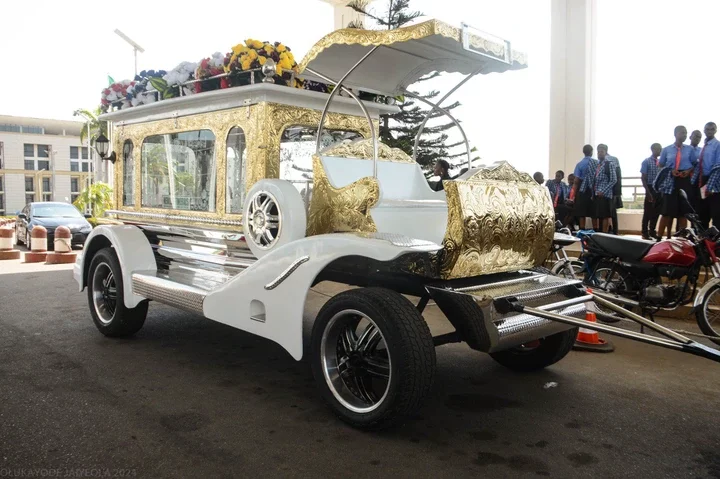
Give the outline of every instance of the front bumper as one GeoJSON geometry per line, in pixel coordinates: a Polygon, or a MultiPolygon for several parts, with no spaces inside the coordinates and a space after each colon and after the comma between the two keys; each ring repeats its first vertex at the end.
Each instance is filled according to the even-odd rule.
{"type": "Polygon", "coordinates": [[[517,301],[524,305],[567,316],[583,318],[586,310],[586,303],[592,299],[580,282],[546,274],[527,271],[497,275],[483,278],[483,283],[453,287],[443,286],[429,286],[426,290],[453,325],[460,336],[471,348],[486,352],[496,352],[516,347],[572,328],[574,326],[528,314],[512,312],[503,312],[497,306],[498,302],[505,300],[517,301]]]}

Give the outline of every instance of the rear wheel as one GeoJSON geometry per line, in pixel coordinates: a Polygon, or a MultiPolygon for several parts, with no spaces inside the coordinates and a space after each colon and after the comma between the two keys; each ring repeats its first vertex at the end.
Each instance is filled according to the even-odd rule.
{"type": "Polygon", "coordinates": [[[502,365],[514,371],[526,372],[540,370],[557,362],[564,358],[571,350],[578,333],[578,328],[572,328],[572,329],[551,335],[519,346],[514,348],[489,354],[493,359],[502,365]]]}
{"type": "Polygon", "coordinates": [[[120,264],[112,248],[103,248],[95,254],[90,264],[88,276],[88,300],[93,321],[100,332],[106,336],[115,337],[129,336],[140,330],[144,324],[148,309],[148,301],[143,301],[134,308],[127,308],[123,302],[124,288],[120,264]]]}
{"type": "MultiPolygon", "coordinates": [[[[627,271],[613,262],[601,260],[596,267],[591,265],[585,273],[584,284],[588,287],[604,291],[608,293],[623,296],[629,291],[633,291],[635,287],[633,282],[627,271]]],[[[613,310],[597,305],[598,319],[607,323],[616,323],[622,320],[613,310]]],[[[622,305],[625,310],[632,311],[633,307],[628,305],[622,305]]]]}
{"type": "Polygon", "coordinates": [[[714,337],[710,339],[717,344],[720,344],[720,286],[716,285],[709,290],[704,299],[700,307],[695,312],[696,320],[701,331],[706,335],[714,337]]]}
{"type": "Polygon", "coordinates": [[[324,399],[335,413],[344,421],[355,427],[366,429],[380,429],[391,425],[417,409],[432,386],[436,359],[432,336],[426,323],[413,304],[396,292],[380,288],[366,288],[340,293],[328,301],[319,312],[313,328],[311,344],[311,365],[314,377],[324,399]]]}

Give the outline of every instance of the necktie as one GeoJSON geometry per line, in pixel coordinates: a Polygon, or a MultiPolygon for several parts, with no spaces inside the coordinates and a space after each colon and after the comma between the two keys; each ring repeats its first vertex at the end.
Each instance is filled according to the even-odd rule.
{"type": "Polygon", "coordinates": [[[560,185],[558,184],[556,184],[556,191],[554,199],[554,206],[556,209],[558,205],[560,185]]]}
{"type": "Polygon", "coordinates": [[[707,138],[705,144],[703,147],[700,154],[699,159],[699,171],[698,176],[699,174],[698,185],[700,187],[702,187],[703,173],[703,159],[705,147],[707,146],[707,138]]]}
{"type": "Polygon", "coordinates": [[[678,170],[679,170],[679,166],[682,158],[682,150],[681,148],[677,148],[677,151],[675,163],[675,169],[678,170]]]}

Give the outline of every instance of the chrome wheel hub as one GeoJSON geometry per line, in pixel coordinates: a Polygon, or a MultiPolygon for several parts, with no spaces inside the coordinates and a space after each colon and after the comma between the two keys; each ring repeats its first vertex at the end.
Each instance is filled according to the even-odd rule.
{"type": "Polygon", "coordinates": [[[276,198],[267,192],[261,191],[256,193],[249,205],[247,213],[248,217],[248,223],[249,235],[253,242],[260,248],[267,249],[273,246],[279,236],[281,228],[281,217],[276,198]]]}
{"type": "Polygon", "coordinates": [[[113,320],[117,305],[117,288],[113,273],[110,267],[107,263],[101,263],[95,269],[92,280],[92,291],[93,305],[98,318],[104,324],[108,324],[113,320]]]}
{"type": "Polygon", "coordinates": [[[338,313],[330,320],[323,334],[321,345],[321,359],[326,382],[334,396],[345,408],[357,413],[368,413],[377,408],[387,396],[391,379],[391,355],[381,331],[369,317],[356,310],[346,310],[338,313]]]}

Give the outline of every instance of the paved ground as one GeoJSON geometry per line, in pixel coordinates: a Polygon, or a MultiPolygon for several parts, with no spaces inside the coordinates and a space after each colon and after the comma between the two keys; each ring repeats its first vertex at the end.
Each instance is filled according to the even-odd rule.
{"type": "MultiPolygon", "coordinates": [[[[145,328],[134,339],[110,340],[99,334],[91,323],[84,293],[77,292],[69,266],[36,267],[9,262],[0,263],[0,478],[52,469],[57,473],[125,475],[140,477],[531,477],[720,477],[720,422],[718,412],[720,365],[704,359],[616,339],[617,352],[604,355],[574,352],[557,365],[539,373],[527,375],[509,373],[486,356],[458,344],[438,348],[438,376],[432,395],[419,414],[397,429],[377,434],[357,432],[337,421],[318,399],[307,364],[296,362],[278,346],[245,333],[153,303],[145,328]]],[[[307,314],[311,318],[336,285],[321,286],[312,296],[307,314]]],[[[429,321],[434,332],[444,331],[431,307],[429,321]]]]}

